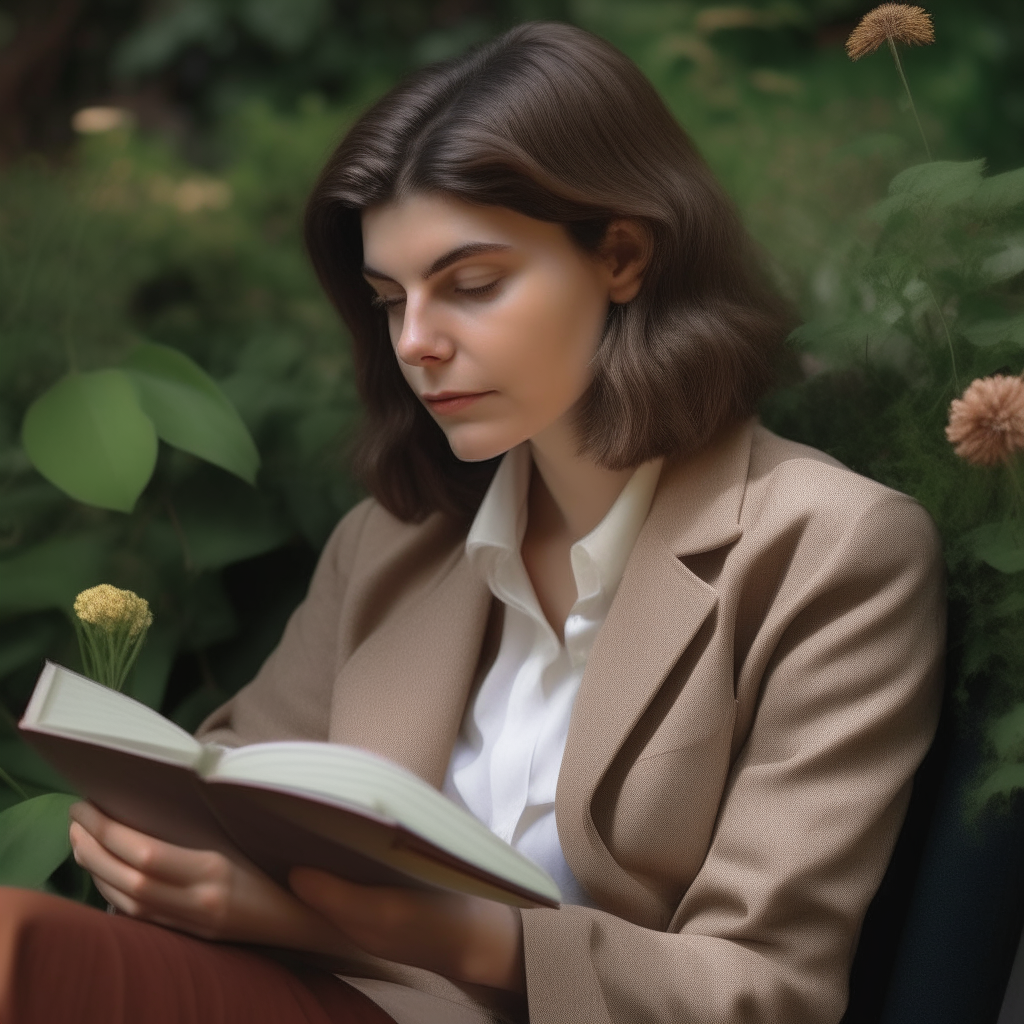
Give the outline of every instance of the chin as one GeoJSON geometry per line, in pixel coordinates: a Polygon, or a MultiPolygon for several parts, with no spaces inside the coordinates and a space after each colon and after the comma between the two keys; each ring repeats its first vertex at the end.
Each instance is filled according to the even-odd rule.
{"type": "Polygon", "coordinates": [[[504,436],[489,432],[482,432],[454,429],[446,433],[452,452],[462,462],[482,462],[502,455],[527,438],[508,435],[504,436]]]}

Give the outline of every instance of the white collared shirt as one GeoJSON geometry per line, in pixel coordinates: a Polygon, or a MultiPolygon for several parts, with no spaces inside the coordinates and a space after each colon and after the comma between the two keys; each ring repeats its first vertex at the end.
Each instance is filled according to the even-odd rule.
{"type": "Polygon", "coordinates": [[[590,651],[608,612],[634,544],[650,507],[663,460],[645,463],[636,470],[604,518],[593,531],[571,546],[570,557],[578,595],[566,621],[563,643],[544,616],[519,552],[527,525],[527,504],[532,461],[528,443],[511,450],[500,464],[469,531],[465,547],[471,563],[506,609],[498,656],[466,711],[450,762],[442,791],[518,850],[549,872],[558,885],[566,903],[592,905],[564,860],[555,822],[555,792],[572,709],[590,651]]]}

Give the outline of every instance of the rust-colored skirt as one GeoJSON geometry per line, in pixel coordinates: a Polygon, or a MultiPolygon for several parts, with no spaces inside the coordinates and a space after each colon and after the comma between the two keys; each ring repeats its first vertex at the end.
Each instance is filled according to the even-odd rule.
{"type": "Polygon", "coordinates": [[[112,915],[57,897],[26,890],[0,887],[0,1024],[393,1024],[392,1018],[360,992],[325,971],[289,968],[250,949],[207,942],[119,915],[112,915]]]}

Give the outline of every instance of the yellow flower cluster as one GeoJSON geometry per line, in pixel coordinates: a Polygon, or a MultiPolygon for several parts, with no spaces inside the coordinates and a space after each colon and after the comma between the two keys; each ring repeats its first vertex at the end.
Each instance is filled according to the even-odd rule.
{"type": "Polygon", "coordinates": [[[120,589],[108,584],[102,584],[79,593],[74,604],[74,612],[82,622],[97,626],[109,632],[127,627],[129,636],[134,638],[146,630],[153,622],[148,602],[131,591],[120,589]]]}
{"type": "Polygon", "coordinates": [[[80,646],[83,668],[86,675],[102,684],[118,691],[122,688],[137,658],[153,619],[147,601],[131,591],[120,589],[108,584],[102,584],[81,592],[74,602],[74,623],[80,646]]]}

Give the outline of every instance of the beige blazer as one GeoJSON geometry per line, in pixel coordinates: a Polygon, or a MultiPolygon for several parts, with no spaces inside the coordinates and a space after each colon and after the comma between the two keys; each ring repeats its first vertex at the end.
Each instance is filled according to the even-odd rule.
{"type": "MultiPolygon", "coordinates": [[[[666,464],[648,515],[587,665],[572,716],[557,792],[556,818],[566,861],[601,910],[573,906],[522,912],[529,1009],[532,1024],[755,1024],[829,1024],[844,1013],[848,973],[864,912],[882,877],[904,815],[914,772],[931,740],[939,712],[945,602],[940,544],[930,518],[913,500],[851,472],[818,451],[784,440],[751,421],[734,428],[694,459],[666,464]]],[[[201,732],[229,743],[300,737],[354,744],[382,753],[440,787],[468,699],[493,655],[499,627],[491,595],[464,557],[464,533],[435,515],[417,526],[399,522],[371,500],[346,515],[325,548],[307,596],[256,679],[203,725],[201,732]]],[[[402,1024],[491,1020],[516,1016],[516,1008],[435,975],[367,958],[348,972],[402,1024]]]]}

